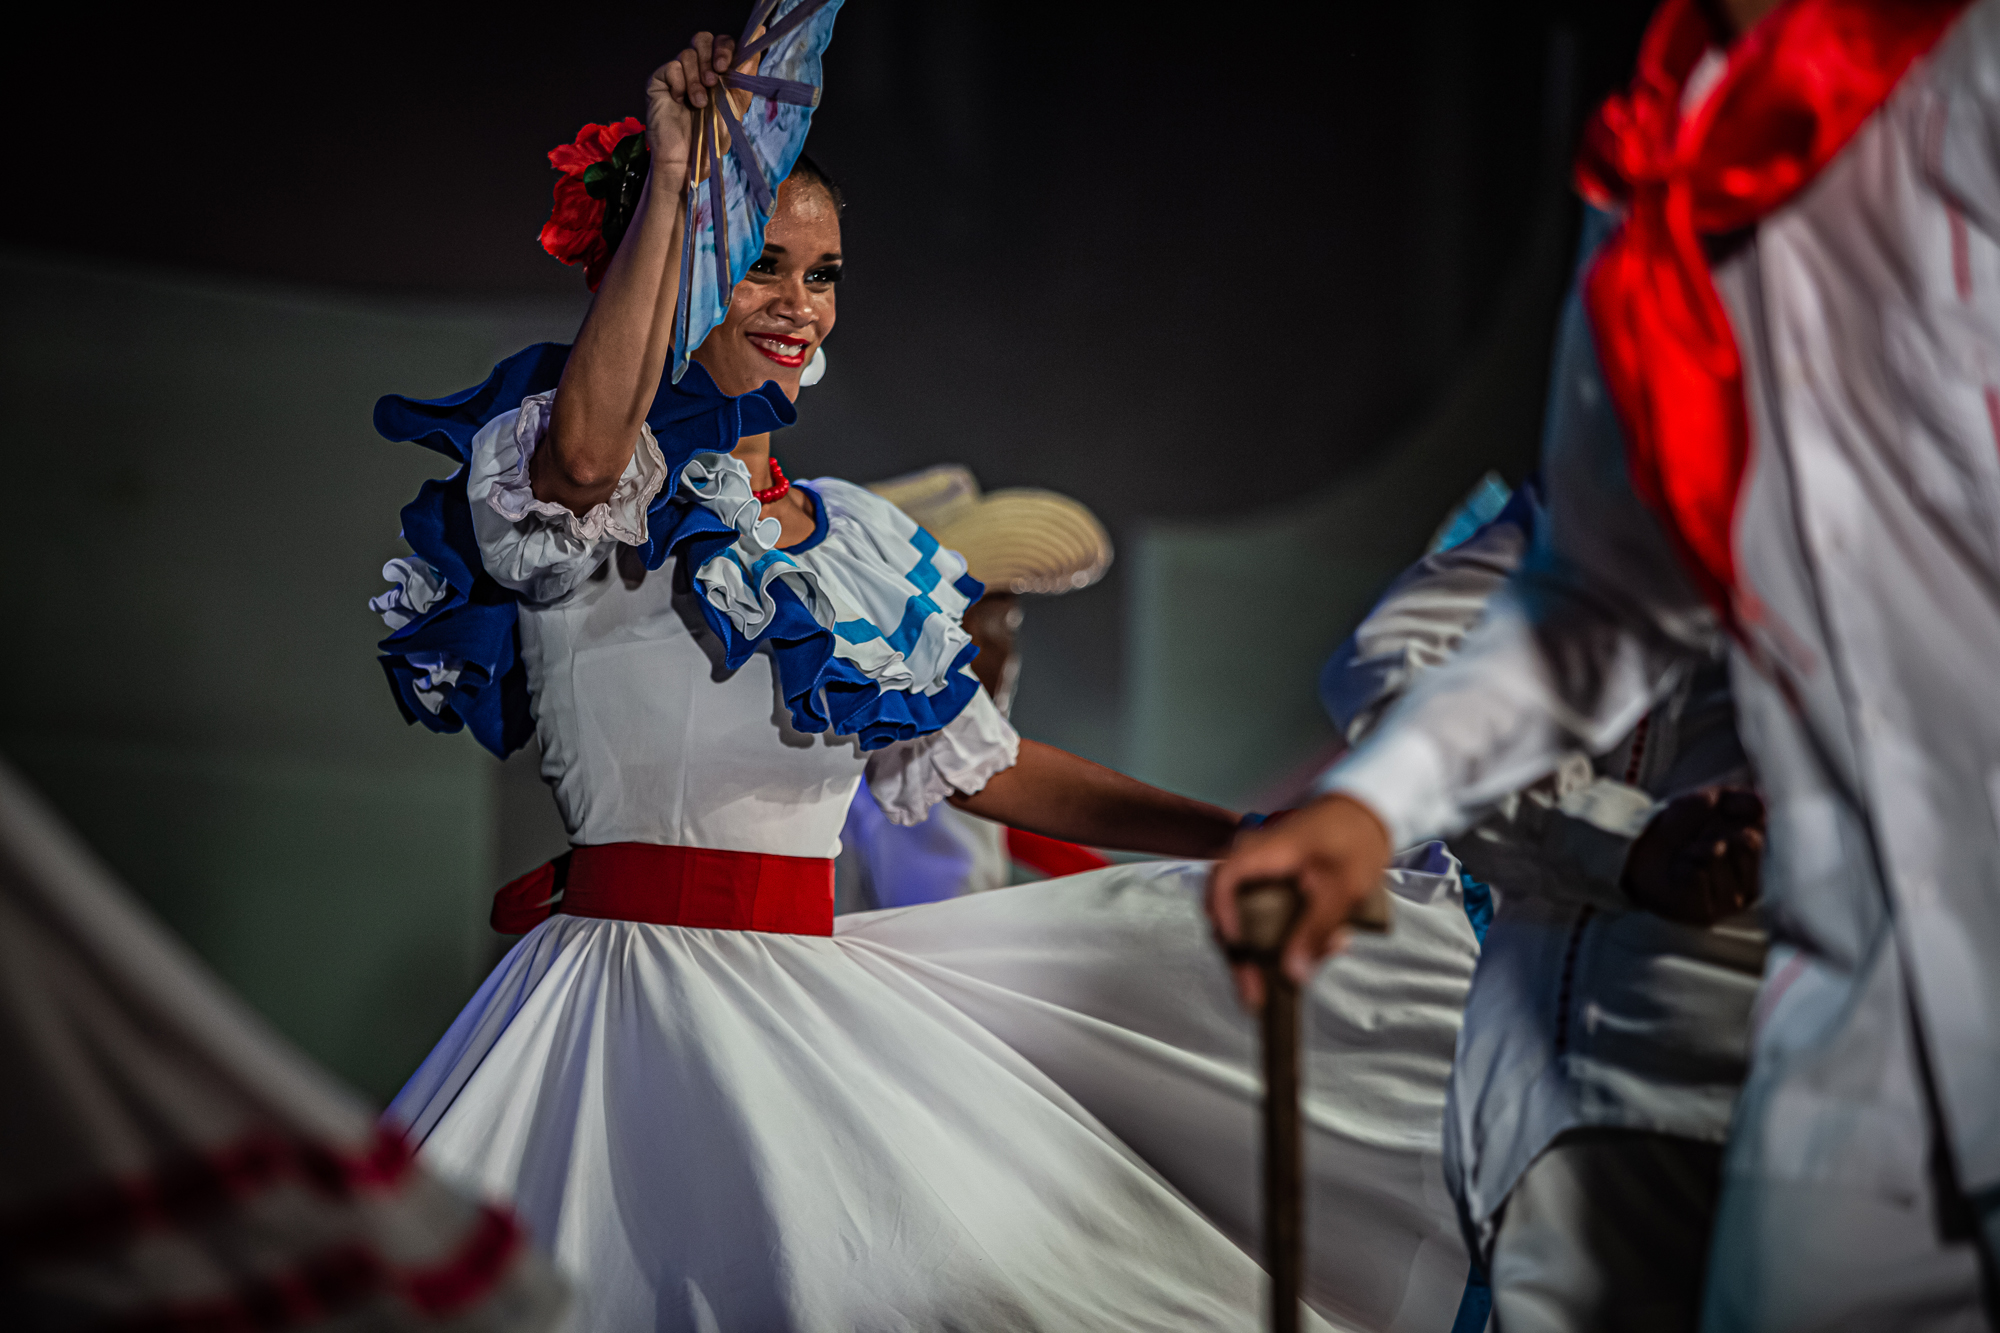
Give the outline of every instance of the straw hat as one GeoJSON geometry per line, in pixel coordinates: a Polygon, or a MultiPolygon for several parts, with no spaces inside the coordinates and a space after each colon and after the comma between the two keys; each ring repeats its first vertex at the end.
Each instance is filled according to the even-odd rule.
{"type": "Polygon", "coordinates": [[[868,489],[894,503],[947,547],[963,554],[972,576],[993,591],[1053,595],[1086,588],[1102,578],[1114,555],[1104,527],[1084,505],[1064,495],[1043,489],[1007,488],[985,495],[970,471],[960,464],[942,464],[868,485],[868,489]]]}

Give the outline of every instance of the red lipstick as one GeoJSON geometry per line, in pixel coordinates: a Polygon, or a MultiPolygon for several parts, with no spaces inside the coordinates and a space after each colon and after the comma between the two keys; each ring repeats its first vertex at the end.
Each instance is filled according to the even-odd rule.
{"type": "Polygon", "coordinates": [[[746,335],[754,347],[769,360],[788,368],[799,368],[805,364],[809,343],[807,339],[789,335],[770,333],[754,333],[746,335]]]}

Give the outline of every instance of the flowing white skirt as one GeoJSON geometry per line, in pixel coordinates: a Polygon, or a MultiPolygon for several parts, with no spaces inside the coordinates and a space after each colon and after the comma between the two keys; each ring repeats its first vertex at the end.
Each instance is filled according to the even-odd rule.
{"type": "MultiPolygon", "coordinates": [[[[610,1330],[1249,1330],[1261,1325],[1263,1278],[1256,1264],[1255,1031],[1236,1005],[1198,907],[1205,864],[1127,866],[925,906],[841,918],[831,939],[556,917],[520,941],[390,1108],[434,1169],[509,1202],[582,1291],[584,1328],[610,1330]]],[[[1445,1080],[1476,949],[1451,876],[1403,872],[1404,908],[1391,937],[1364,941],[1318,977],[1309,1022],[1310,1296],[1336,1327],[1441,1333],[1450,1327],[1468,1268],[1437,1161],[1445,1080]]]]}

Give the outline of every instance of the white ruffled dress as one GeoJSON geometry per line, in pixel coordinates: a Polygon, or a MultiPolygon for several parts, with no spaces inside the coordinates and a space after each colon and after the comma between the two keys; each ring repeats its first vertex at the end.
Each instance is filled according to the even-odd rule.
{"type": "MultiPolygon", "coordinates": [[[[1263,1278],[1256,1264],[1255,1044],[1199,914],[1203,864],[1125,866],[924,907],[841,918],[828,938],[554,915],[512,949],[389,1109],[434,1170],[509,1203],[581,1292],[580,1327],[609,1330],[1246,1330],[1261,1327],[1263,1278]]],[[[480,430],[466,477],[486,571],[525,597],[519,622],[545,770],[575,844],[639,842],[830,858],[857,782],[865,780],[889,817],[912,822],[953,790],[971,793],[1015,760],[1019,738],[982,691],[944,730],[863,754],[852,739],[796,731],[766,652],[729,672],[694,595],[752,635],[781,577],[837,636],[840,656],[884,685],[934,694],[966,640],[951,586],[964,565],[872,492],[831,479],[806,484],[820,517],[812,540],[779,552],[737,459],[702,453],[672,478],[649,434],[609,502],[580,517],[531,496],[525,466],[546,420],[543,394],[480,430]],[[665,485],[681,485],[741,534],[676,596],[672,565],[644,575],[613,548],[644,540],[647,506],[665,485]],[[918,589],[941,609],[917,626],[903,612],[918,589]]],[[[1467,1271],[1438,1164],[1441,1102],[1476,946],[1443,864],[1398,872],[1407,901],[1399,931],[1324,973],[1311,992],[1312,1297],[1332,1328],[1448,1330],[1467,1271]]]]}

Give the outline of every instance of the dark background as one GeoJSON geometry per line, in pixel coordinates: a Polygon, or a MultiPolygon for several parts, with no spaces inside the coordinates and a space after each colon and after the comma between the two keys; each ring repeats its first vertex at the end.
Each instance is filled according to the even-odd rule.
{"type": "MultiPolygon", "coordinates": [[[[988,487],[1034,483],[1074,493],[1124,539],[1141,520],[1236,515],[1323,487],[1366,465],[1435,400],[1472,347],[1562,170],[1581,112],[1626,76],[1649,0],[1098,6],[986,0],[853,0],[839,16],[809,150],[845,184],[847,271],[826,396],[840,398],[777,442],[792,473],[868,480],[947,459],[969,463],[988,487]]],[[[295,9],[222,20],[166,8],[109,20],[83,6],[10,46],[4,85],[18,152],[0,238],[19,246],[353,292],[483,297],[575,295],[582,281],[538,248],[554,177],[543,155],[586,123],[642,113],[647,75],[698,26],[734,31],[744,5],[672,3],[624,6],[295,9]]],[[[1090,687],[1108,698],[1120,645],[1105,642],[1090,687]]],[[[1117,600],[1123,569],[1096,602],[1117,600]]]]}
{"type": "MultiPolygon", "coordinates": [[[[1366,461],[1449,377],[1492,305],[1582,109],[1623,76],[1649,4],[1627,0],[1570,3],[1103,7],[968,0],[853,0],[840,16],[809,150],[846,185],[849,265],[832,359],[880,424],[881,438],[838,446],[852,476],[964,454],[989,484],[1061,484],[1110,517],[1203,515],[1257,507],[1275,490],[1309,490],[1366,461]],[[1221,457],[1254,463],[1258,485],[1199,486],[1188,472],[1221,457]]],[[[741,5],[671,3],[627,7],[290,9],[223,21],[168,7],[111,19],[83,5],[12,36],[4,83],[15,153],[0,240],[21,247],[352,291],[490,296],[571,294],[581,282],[537,247],[554,177],[542,155],[586,122],[642,113],[646,76],[695,26],[734,27],[741,5]]]]}
{"type": "MultiPolygon", "coordinates": [[[[311,1052],[377,1097],[394,1091],[476,983],[492,953],[483,900],[562,841],[530,756],[499,766],[468,742],[403,727],[372,660],[381,629],[364,605],[396,543],[395,510],[440,461],[368,430],[375,394],[451,392],[525,341],[569,335],[585,307],[581,277],[538,249],[554,178],[544,154],[589,122],[642,113],[645,79],[697,27],[739,24],[744,6],[668,4],[609,9],[289,9],[206,15],[47,8],[10,28],[0,67],[12,152],[0,225],[0,448],[10,476],[10,651],[0,655],[0,751],[231,984],[311,1052]]],[[[838,19],[809,148],[845,185],[847,270],[827,377],[776,444],[789,472],[869,480],[945,460],[968,463],[987,486],[1053,486],[1097,510],[1121,553],[1105,584],[1030,608],[1018,721],[1025,732],[1207,798],[1251,805],[1281,792],[1330,739],[1311,692],[1316,664],[1485,468],[1515,480],[1533,461],[1547,348],[1575,225],[1565,166],[1584,110],[1625,76],[1649,5],[1635,0],[1183,8],[850,0],[838,19]]]]}

